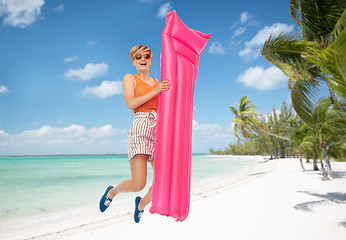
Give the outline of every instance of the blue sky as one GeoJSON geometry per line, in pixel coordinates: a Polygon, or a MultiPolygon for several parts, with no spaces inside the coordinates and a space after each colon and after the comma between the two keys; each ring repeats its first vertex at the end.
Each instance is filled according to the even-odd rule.
{"type": "Polygon", "coordinates": [[[149,75],[160,78],[160,38],[165,22],[165,16],[167,12],[174,9],[187,26],[205,33],[211,33],[211,38],[200,59],[200,66],[195,88],[193,127],[193,152],[208,152],[209,148],[220,149],[235,141],[232,126],[232,115],[228,108],[237,104],[242,96],[246,95],[256,104],[258,112],[266,113],[272,110],[274,104],[279,108],[282,102],[289,99],[289,93],[287,87],[287,77],[260,56],[259,50],[270,34],[299,32],[298,28],[289,14],[289,1],[249,0],[242,1],[196,0],[183,1],[143,0],[118,1],[114,0],[50,0],[0,0],[0,105],[1,109],[0,132],[0,155],[39,154],[83,154],[126,153],[127,133],[131,123],[133,114],[126,106],[122,94],[122,78],[127,73],[137,73],[129,57],[129,51],[134,45],[143,44],[150,46],[154,54],[149,75]]]}

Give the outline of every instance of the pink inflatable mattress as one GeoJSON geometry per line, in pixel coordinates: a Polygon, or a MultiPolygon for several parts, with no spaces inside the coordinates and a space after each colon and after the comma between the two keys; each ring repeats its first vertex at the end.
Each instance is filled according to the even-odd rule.
{"type": "Polygon", "coordinates": [[[151,212],[173,217],[178,221],[184,221],[188,216],[190,200],[191,160],[192,124],[194,87],[199,65],[199,59],[210,37],[210,34],[206,34],[190,29],[180,20],[175,11],[171,11],[167,15],[165,27],[162,33],[161,66],[161,81],[169,80],[171,84],[171,88],[167,91],[161,93],[159,102],[155,148],[154,173],[152,193],[153,194],[151,212]]]}

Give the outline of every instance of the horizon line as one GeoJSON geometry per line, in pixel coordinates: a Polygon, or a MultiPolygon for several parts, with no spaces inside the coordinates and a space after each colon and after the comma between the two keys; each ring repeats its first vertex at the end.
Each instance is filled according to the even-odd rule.
{"type": "MultiPolygon", "coordinates": [[[[0,158],[5,157],[57,157],[78,156],[127,156],[128,154],[121,153],[119,154],[114,153],[110,153],[108,154],[32,154],[14,155],[0,155],[0,158]]],[[[209,154],[207,153],[192,153],[192,155],[199,154],[209,154]]]]}

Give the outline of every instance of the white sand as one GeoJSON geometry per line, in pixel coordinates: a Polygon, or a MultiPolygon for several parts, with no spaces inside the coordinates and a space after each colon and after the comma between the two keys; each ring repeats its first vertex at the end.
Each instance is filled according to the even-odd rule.
{"type": "MultiPolygon", "coordinates": [[[[67,239],[71,240],[102,239],[161,239],[216,239],[262,239],[269,240],[330,239],[337,240],[346,239],[346,163],[332,163],[335,179],[322,182],[320,172],[310,171],[302,172],[298,159],[283,159],[261,163],[249,173],[237,178],[227,179],[210,185],[201,192],[197,189],[193,190],[189,217],[183,222],[175,222],[174,219],[156,214],[150,214],[147,209],[139,224],[134,223],[131,209],[122,206],[123,212],[116,215],[117,203],[120,209],[121,202],[113,202],[108,212],[102,214],[96,212],[77,218],[66,216],[65,223],[47,224],[42,227],[32,222],[32,227],[12,232],[3,232],[1,239],[67,239]]],[[[310,164],[306,169],[313,169],[310,164]]]]}

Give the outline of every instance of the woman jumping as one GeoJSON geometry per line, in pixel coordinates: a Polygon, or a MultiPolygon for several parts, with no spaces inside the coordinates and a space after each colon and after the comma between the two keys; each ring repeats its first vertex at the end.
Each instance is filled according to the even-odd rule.
{"type": "MultiPolygon", "coordinates": [[[[131,169],[131,179],[124,180],[115,187],[109,186],[102,197],[99,204],[100,211],[104,212],[117,194],[125,192],[138,192],[145,188],[147,176],[147,161],[153,166],[156,128],[156,116],[159,100],[159,94],[163,91],[167,91],[170,87],[170,83],[166,81],[159,82],[156,78],[149,77],[149,68],[151,64],[152,53],[149,47],[142,45],[137,45],[131,49],[130,54],[133,64],[137,69],[136,75],[126,74],[123,79],[123,92],[125,101],[128,108],[134,112],[134,119],[130,130],[128,134],[128,157],[131,169]]],[[[143,214],[144,208],[152,201],[152,188],[151,186],[146,194],[143,198],[136,196],[135,203],[134,219],[137,224],[143,214]]]]}

